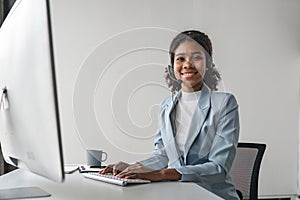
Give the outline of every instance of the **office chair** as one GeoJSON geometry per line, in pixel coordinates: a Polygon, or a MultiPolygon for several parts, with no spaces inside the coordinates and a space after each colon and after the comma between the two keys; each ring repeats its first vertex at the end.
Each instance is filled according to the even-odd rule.
{"type": "Polygon", "coordinates": [[[234,184],[236,185],[237,192],[241,199],[245,199],[256,200],[258,199],[258,184],[259,172],[262,159],[266,148],[266,144],[250,143],[238,143],[237,151],[235,159],[232,166],[230,174],[234,184]]]}

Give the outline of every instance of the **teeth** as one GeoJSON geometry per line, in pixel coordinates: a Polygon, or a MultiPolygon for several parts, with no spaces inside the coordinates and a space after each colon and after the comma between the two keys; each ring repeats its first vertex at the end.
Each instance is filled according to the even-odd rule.
{"type": "Polygon", "coordinates": [[[196,73],[183,73],[184,76],[192,76],[196,73]]]}

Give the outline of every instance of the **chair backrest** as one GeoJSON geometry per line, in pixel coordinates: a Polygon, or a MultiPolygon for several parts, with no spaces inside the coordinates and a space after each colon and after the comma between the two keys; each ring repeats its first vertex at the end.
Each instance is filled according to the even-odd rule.
{"type": "Polygon", "coordinates": [[[232,180],[235,185],[237,190],[238,190],[242,193],[243,199],[258,200],[258,184],[259,172],[262,159],[266,148],[266,144],[252,143],[238,143],[237,153],[230,172],[232,180]]]}

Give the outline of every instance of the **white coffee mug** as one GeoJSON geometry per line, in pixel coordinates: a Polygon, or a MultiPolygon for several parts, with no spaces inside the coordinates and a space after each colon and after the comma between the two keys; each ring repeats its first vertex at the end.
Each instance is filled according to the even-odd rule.
{"type": "Polygon", "coordinates": [[[105,161],[106,161],[107,157],[107,153],[101,150],[88,149],[87,152],[87,165],[93,167],[101,167],[101,163],[105,161]]]}

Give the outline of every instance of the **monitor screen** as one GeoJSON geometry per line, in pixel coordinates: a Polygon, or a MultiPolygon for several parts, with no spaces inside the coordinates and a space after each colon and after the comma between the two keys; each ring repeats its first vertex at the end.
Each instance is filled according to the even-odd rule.
{"type": "Polygon", "coordinates": [[[0,86],[2,90],[1,95],[0,124],[0,140],[5,161],[18,167],[27,169],[34,173],[59,182],[64,179],[63,163],[60,130],[58,102],[55,74],[54,57],[52,40],[49,1],[45,0],[17,0],[0,29],[0,86]]]}

